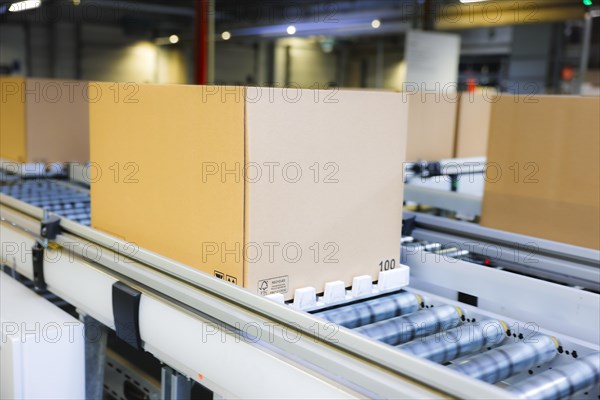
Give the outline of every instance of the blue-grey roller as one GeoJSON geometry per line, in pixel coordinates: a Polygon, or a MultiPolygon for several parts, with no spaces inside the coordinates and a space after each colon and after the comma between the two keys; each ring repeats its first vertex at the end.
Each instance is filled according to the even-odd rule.
{"type": "Polygon", "coordinates": [[[382,297],[336,308],[320,312],[314,314],[318,316],[341,326],[349,328],[354,328],[417,311],[420,306],[421,300],[418,295],[407,292],[401,292],[395,295],[382,297]]]}
{"type": "Polygon", "coordinates": [[[408,342],[416,338],[425,336],[458,326],[461,322],[462,311],[457,307],[446,305],[423,310],[406,315],[378,322],[358,328],[355,330],[370,337],[392,345],[408,342]]]}
{"type": "Polygon", "coordinates": [[[494,347],[500,345],[506,337],[507,326],[503,321],[490,319],[481,322],[470,324],[466,324],[407,343],[398,346],[399,349],[406,351],[421,358],[425,358],[438,363],[444,363],[478,351],[488,347],[494,347]]]}
{"type": "Polygon", "coordinates": [[[506,389],[522,398],[531,399],[557,400],[570,397],[575,393],[585,389],[588,389],[600,382],[600,353],[594,353],[578,360],[567,364],[554,367],[554,369],[546,371],[517,383],[506,389]]]}
{"type": "Polygon", "coordinates": [[[537,335],[534,337],[527,340],[529,341],[505,345],[495,349],[476,355],[449,367],[468,376],[491,383],[496,383],[502,380],[536,366],[550,361],[556,356],[558,344],[555,339],[544,335],[537,335]]]}

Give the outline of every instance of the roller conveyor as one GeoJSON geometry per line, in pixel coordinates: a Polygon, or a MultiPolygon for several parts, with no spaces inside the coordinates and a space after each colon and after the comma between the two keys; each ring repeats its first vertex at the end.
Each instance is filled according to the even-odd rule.
{"type": "MultiPolygon", "coordinates": [[[[514,320],[509,318],[505,323],[498,318],[477,313],[452,301],[446,303],[442,300],[431,301],[431,296],[426,290],[412,288],[407,291],[378,294],[378,298],[353,299],[351,304],[332,306],[323,311],[312,311],[316,316],[372,338],[391,344],[405,343],[396,347],[388,346],[399,354],[409,353],[421,358],[444,364],[450,369],[486,382],[497,382],[514,394],[526,398],[563,398],[594,385],[586,399],[598,399],[598,380],[600,368],[593,368],[596,358],[586,355],[598,347],[577,344],[557,338],[560,345],[580,353],[580,358],[556,350],[557,343],[548,344],[549,335],[540,335],[539,347],[521,338],[509,337],[514,320]],[[537,374],[529,377],[526,372],[530,367],[537,374]],[[472,373],[465,365],[475,365],[471,368],[478,373],[472,373]],[[565,375],[572,378],[566,383],[565,375]],[[495,328],[483,329],[487,325],[495,328]],[[518,343],[508,343],[511,339],[518,343]],[[479,322],[475,323],[475,316],[479,322]]],[[[29,203],[60,214],[64,209],[50,209],[66,200],[62,182],[56,182],[39,193],[6,193],[14,197],[20,196],[29,203]]],[[[453,257],[471,262],[468,252],[425,241],[417,246],[446,258],[453,257]]],[[[75,214],[61,214],[76,221],[75,214]]]]}
{"type": "Polygon", "coordinates": [[[0,192],[35,206],[42,208],[79,223],[88,226],[91,224],[90,215],[91,211],[90,202],[90,198],[88,190],[55,180],[43,179],[30,179],[13,182],[14,183],[0,187],[0,192]]]}
{"type": "Polygon", "coordinates": [[[418,338],[446,330],[455,327],[461,323],[462,311],[457,307],[446,305],[419,311],[410,314],[385,320],[357,328],[356,331],[372,338],[386,343],[391,345],[395,345],[408,342],[418,338]]]}
{"type": "MultiPolygon", "coordinates": [[[[450,305],[438,304],[434,307],[428,299],[427,294],[412,293],[419,301],[421,307],[417,311],[396,317],[384,318],[365,305],[374,301],[368,299],[360,302],[331,309],[315,315],[320,316],[327,313],[335,315],[341,320],[344,315],[351,320],[357,309],[363,310],[362,320],[378,320],[378,322],[359,326],[353,330],[374,339],[393,345],[399,350],[442,364],[460,373],[488,383],[515,386],[514,392],[523,398],[546,399],[562,399],[577,391],[597,384],[600,379],[600,372],[587,361],[588,367],[579,365],[579,359],[554,367],[558,374],[548,374],[553,371],[551,362],[561,353],[565,356],[563,348],[555,338],[545,334],[535,334],[535,330],[518,335],[510,330],[506,322],[498,319],[482,319],[477,323],[473,317],[467,324],[460,308],[450,305]],[[580,373],[573,383],[558,383],[559,375],[565,376],[561,371],[566,368],[567,373],[580,373]],[[544,391],[538,395],[536,393],[546,376],[553,377],[555,388],[544,391]],[[547,369],[540,380],[527,379],[527,370],[530,374],[547,369]],[[516,392],[519,387],[527,388],[527,393],[516,392]],[[525,382],[532,382],[526,386],[525,382]]],[[[593,357],[585,357],[580,360],[593,360],[593,357]]],[[[375,299],[381,301],[386,296],[375,299]]]]}
{"type": "Polygon", "coordinates": [[[600,353],[595,353],[584,357],[579,361],[548,370],[537,376],[526,379],[508,388],[509,391],[525,399],[560,399],[568,397],[578,392],[591,388],[600,382],[600,353]]]}
{"type": "Polygon", "coordinates": [[[465,324],[455,328],[449,329],[440,334],[431,335],[424,338],[400,345],[398,348],[402,350],[423,358],[439,363],[445,363],[481,350],[490,347],[494,347],[500,345],[504,340],[506,336],[507,326],[503,321],[497,320],[486,320],[479,323],[465,324]]]}
{"type": "Polygon", "coordinates": [[[341,326],[348,328],[354,328],[399,316],[415,312],[419,309],[420,299],[417,295],[407,292],[403,292],[389,296],[377,298],[351,305],[344,306],[316,313],[320,317],[341,326]]]}
{"type": "Polygon", "coordinates": [[[536,366],[551,361],[557,354],[558,342],[549,336],[539,335],[524,342],[506,345],[498,348],[469,358],[458,364],[449,367],[459,372],[490,383],[495,383],[536,366]]]}

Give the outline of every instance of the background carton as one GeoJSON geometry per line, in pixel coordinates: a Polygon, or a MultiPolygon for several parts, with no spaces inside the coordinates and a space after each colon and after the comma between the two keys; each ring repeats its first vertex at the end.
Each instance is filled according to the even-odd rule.
{"type": "Polygon", "coordinates": [[[452,158],[454,153],[458,95],[454,94],[450,95],[441,93],[437,94],[417,93],[405,95],[409,104],[407,149],[406,160],[410,162],[421,160],[431,161],[452,158]]]}
{"type": "Polygon", "coordinates": [[[65,162],[72,161],[85,162],[89,160],[89,128],[87,83],[78,81],[38,79],[15,77],[0,77],[0,158],[21,163],[30,162],[65,162]]]}
{"type": "Polygon", "coordinates": [[[482,157],[486,156],[488,141],[491,110],[494,98],[494,94],[488,94],[483,92],[469,93],[464,92],[460,94],[460,98],[458,106],[458,114],[456,128],[456,140],[455,153],[454,157],[459,158],[478,157],[482,157]]]}
{"type": "Polygon", "coordinates": [[[600,249],[600,120],[597,115],[600,108],[600,99],[564,96],[512,96],[502,94],[492,105],[490,131],[488,147],[488,171],[484,197],[481,224],[490,227],[595,249],[600,249]]]}

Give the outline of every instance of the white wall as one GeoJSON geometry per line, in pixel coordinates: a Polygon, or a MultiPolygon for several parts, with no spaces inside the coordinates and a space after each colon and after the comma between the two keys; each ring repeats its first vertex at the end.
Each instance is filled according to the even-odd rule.
{"type": "MultiPolygon", "coordinates": [[[[158,46],[149,40],[126,35],[120,27],[88,24],[81,28],[81,79],[107,81],[161,83],[190,83],[193,76],[193,61],[188,48],[191,44],[182,43],[174,46],[158,46]]],[[[30,37],[31,71],[27,71],[26,29],[24,24],[3,24],[0,28],[0,65],[10,65],[16,60],[22,65],[17,74],[38,77],[72,79],[77,78],[77,29],[75,23],[60,23],[52,25],[29,26],[30,37]]]]}
{"type": "Polygon", "coordinates": [[[286,76],[286,48],[290,46],[290,75],[289,77],[290,83],[304,87],[309,87],[318,88],[328,87],[330,83],[337,81],[337,57],[335,53],[325,53],[322,49],[320,45],[316,40],[300,38],[288,38],[278,40],[275,47],[275,81],[281,85],[285,84],[286,76]]]}
{"type": "MultiPolygon", "coordinates": [[[[269,83],[268,71],[273,68],[274,81],[281,85],[285,84],[285,67],[286,47],[290,45],[290,81],[305,87],[326,87],[333,81],[343,86],[360,87],[360,59],[367,59],[367,87],[376,87],[376,52],[356,53],[352,47],[346,48],[347,62],[344,70],[340,72],[342,48],[337,46],[333,53],[325,53],[316,39],[290,38],[279,39],[275,44],[273,58],[269,54],[271,48],[266,41],[258,41],[256,50],[254,42],[218,41],[215,50],[215,83],[226,84],[245,84],[249,76],[257,85],[265,85],[269,83]],[[274,65],[269,67],[266,62],[274,58],[274,65]]],[[[190,42],[181,42],[174,46],[157,46],[147,40],[125,34],[120,27],[86,24],[81,28],[81,79],[113,81],[163,83],[193,83],[195,71],[194,64],[194,45],[190,42]]],[[[51,30],[46,26],[31,28],[31,56],[32,76],[40,77],[77,78],[77,30],[74,23],[57,23],[51,30]],[[51,56],[51,41],[55,50],[51,56]]],[[[28,75],[25,45],[26,35],[24,24],[1,24],[0,29],[0,64],[11,64],[15,59],[21,63],[21,75],[28,75]]],[[[405,71],[402,51],[386,47],[383,65],[383,88],[399,89],[404,81],[405,71]]]]}

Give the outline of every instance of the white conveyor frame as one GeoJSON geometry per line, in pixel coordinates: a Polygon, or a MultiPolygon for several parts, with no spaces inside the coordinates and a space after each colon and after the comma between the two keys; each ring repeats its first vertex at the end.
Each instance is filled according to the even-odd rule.
{"type": "MultiPolygon", "coordinates": [[[[62,232],[55,240],[59,250],[47,249],[45,266],[44,275],[49,290],[114,330],[112,307],[112,285],[119,280],[142,292],[139,321],[143,347],[163,362],[222,396],[242,398],[357,398],[366,396],[380,398],[430,398],[449,397],[479,399],[514,398],[511,394],[499,388],[467,377],[434,363],[411,356],[343,328],[333,332],[331,325],[313,316],[280,304],[143,249],[129,257],[131,245],[117,238],[64,219],[61,223],[62,232]],[[242,337],[239,332],[245,327],[253,326],[252,337],[242,337]]],[[[0,235],[2,262],[32,280],[31,248],[39,233],[42,210],[4,195],[0,195],[0,235]]]]}

